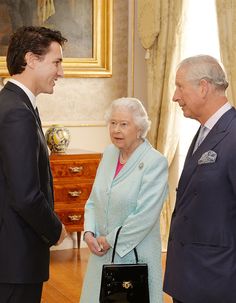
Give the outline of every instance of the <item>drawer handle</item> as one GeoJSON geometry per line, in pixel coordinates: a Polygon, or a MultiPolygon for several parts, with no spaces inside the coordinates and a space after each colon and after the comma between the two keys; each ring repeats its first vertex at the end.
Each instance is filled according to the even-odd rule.
{"type": "Polygon", "coordinates": [[[82,191],[80,190],[78,191],[69,191],[68,194],[73,197],[79,197],[82,193],[82,191]]]}
{"type": "Polygon", "coordinates": [[[68,215],[69,220],[72,221],[79,221],[80,220],[82,216],[80,215],[68,215]]]}
{"type": "Polygon", "coordinates": [[[83,166],[79,166],[77,167],[69,167],[69,170],[73,173],[79,173],[83,171],[83,166]]]}

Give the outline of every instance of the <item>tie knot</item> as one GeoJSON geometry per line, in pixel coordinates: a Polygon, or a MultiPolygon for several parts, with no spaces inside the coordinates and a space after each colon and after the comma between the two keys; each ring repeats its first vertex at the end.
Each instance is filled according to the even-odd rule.
{"type": "Polygon", "coordinates": [[[202,124],[200,130],[199,135],[204,135],[207,130],[207,127],[203,125],[202,124]]]}
{"type": "Polygon", "coordinates": [[[205,137],[206,133],[207,127],[206,127],[203,125],[202,125],[199,133],[198,140],[198,146],[201,144],[205,137]]]}

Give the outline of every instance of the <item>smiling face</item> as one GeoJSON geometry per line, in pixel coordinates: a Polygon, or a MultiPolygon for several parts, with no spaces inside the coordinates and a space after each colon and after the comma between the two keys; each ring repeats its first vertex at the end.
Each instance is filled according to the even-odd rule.
{"type": "Polygon", "coordinates": [[[204,105],[203,91],[202,90],[201,84],[194,83],[190,81],[186,80],[186,71],[184,68],[180,68],[177,72],[176,77],[176,88],[172,99],[174,102],[178,102],[179,106],[182,108],[184,116],[198,120],[201,116],[204,105]]]}
{"type": "Polygon", "coordinates": [[[55,84],[58,78],[63,77],[62,58],[62,49],[59,43],[55,42],[52,42],[47,53],[43,56],[40,57],[33,54],[34,60],[29,60],[32,65],[33,69],[34,86],[33,89],[34,94],[37,95],[41,93],[45,93],[52,94],[55,84]]]}
{"type": "Polygon", "coordinates": [[[126,109],[122,107],[123,108],[118,108],[112,112],[110,119],[109,124],[110,137],[113,144],[123,152],[128,153],[132,153],[140,143],[140,129],[135,123],[131,112],[126,109]]]}

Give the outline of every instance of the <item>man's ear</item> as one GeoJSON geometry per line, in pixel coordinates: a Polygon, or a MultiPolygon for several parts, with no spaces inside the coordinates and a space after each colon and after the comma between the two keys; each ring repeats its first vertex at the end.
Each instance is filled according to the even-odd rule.
{"type": "Polygon", "coordinates": [[[38,56],[31,52],[27,52],[25,55],[25,57],[26,65],[31,68],[34,68],[36,61],[38,61],[38,56]]]}
{"type": "Polygon", "coordinates": [[[203,79],[201,79],[200,82],[200,92],[203,98],[206,96],[209,90],[209,86],[210,84],[207,80],[203,79]]]}

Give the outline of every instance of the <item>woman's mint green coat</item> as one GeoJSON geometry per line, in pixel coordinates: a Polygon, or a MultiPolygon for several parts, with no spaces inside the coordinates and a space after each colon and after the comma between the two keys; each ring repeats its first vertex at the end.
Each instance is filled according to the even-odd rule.
{"type": "MultiPolygon", "coordinates": [[[[120,233],[116,250],[115,263],[135,263],[133,248],[136,247],[138,254],[140,263],[148,263],[150,299],[150,303],[163,303],[162,294],[161,244],[160,235],[160,223],[159,219],[161,210],[167,193],[168,181],[168,167],[166,158],[153,148],[146,139],[133,153],[117,176],[114,178],[116,168],[120,150],[113,145],[108,146],[104,153],[103,157],[99,166],[91,194],[85,206],[85,219],[84,230],[94,232],[96,236],[105,235],[107,240],[111,246],[113,246],[116,232],[119,226],[123,226],[120,233]]],[[[98,303],[99,299],[102,265],[111,262],[112,249],[110,249],[106,255],[101,257],[91,254],[89,260],[85,277],[80,303],[98,303]]]]}

